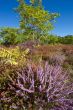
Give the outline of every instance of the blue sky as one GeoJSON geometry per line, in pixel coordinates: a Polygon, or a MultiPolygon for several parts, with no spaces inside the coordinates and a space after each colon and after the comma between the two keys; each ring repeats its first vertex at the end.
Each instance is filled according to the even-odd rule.
{"type": "MultiPolygon", "coordinates": [[[[56,12],[60,13],[60,17],[56,19],[56,23],[54,23],[55,29],[52,31],[50,32],[53,34],[64,36],[65,35],[73,35],[73,0],[43,0],[43,4],[46,11],[47,10],[50,12],[56,12]]],[[[11,27],[18,27],[19,25],[19,18],[16,12],[14,12],[13,8],[17,7],[18,5],[17,1],[15,0],[0,0],[0,27],[10,26],[11,27]]]]}

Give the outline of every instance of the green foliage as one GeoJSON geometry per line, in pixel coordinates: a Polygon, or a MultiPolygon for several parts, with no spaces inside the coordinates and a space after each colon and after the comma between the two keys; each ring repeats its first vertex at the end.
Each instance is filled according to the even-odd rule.
{"type": "Polygon", "coordinates": [[[49,35],[48,38],[48,43],[51,44],[52,43],[53,44],[58,43],[58,36],[53,35],[49,35]]]}
{"type": "Polygon", "coordinates": [[[73,35],[66,35],[68,36],[60,37],[59,38],[59,42],[63,44],[73,44],[73,35]]]}
{"type": "Polygon", "coordinates": [[[59,45],[59,43],[64,44],[73,44],[73,35],[68,35],[63,37],[55,35],[51,35],[53,34],[49,35],[45,35],[44,37],[44,35],[40,37],[40,42],[43,44],[54,44],[58,43],[59,45]]]}
{"type": "Polygon", "coordinates": [[[40,42],[43,44],[54,44],[58,43],[58,36],[54,35],[47,35],[45,36],[41,36],[40,38],[40,42]]]}
{"type": "Polygon", "coordinates": [[[15,44],[15,40],[18,35],[18,29],[16,28],[4,27],[6,28],[2,28],[0,31],[0,35],[1,43],[5,45],[8,45],[15,44]]]}
{"type": "Polygon", "coordinates": [[[7,45],[5,46],[9,45],[7,46],[11,45],[15,45],[16,44],[25,42],[29,40],[37,40],[42,44],[54,44],[58,43],[67,44],[73,44],[73,35],[69,35],[62,37],[54,35],[50,35],[49,32],[50,31],[53,29],[53,24],[52,24],[55,19],[55,18],[59,16],[59,14],[55,13],[51,13],[45,10],[44,9],[42,5],[42,0],[29,0],[29,4],[26,3],[26,0],[25,1],[23,0],[17,0],[19,3],[19,5],[17,9],[16,9],[20,16],[20,27],[18,28],[12,28],[8,27],[2,28],[0,30],[0,44],[7,45]]]}
{"type": "Polygon", "coordinates": [[[10,46],[8,45],[14,45],[20,43],[25,42],[29,40],[33,40],[33,41],[37,39],[38,39],[41,44],[54,44],[58,43],[65,44],[73,44],[73,35],[69,35],[62,37],[55,35],[49,34],[48,36],[48,32],[46,35],[46,33],[40,34],[39,31],[38,33],[36,29],[36,33],[33,29],[32,33],[30,29],[29,30],[28,28],[26,33],[25,31],[21,29],[13,28],[5,27],[7,28],[1,28],[0,31],[0,44],[2,44],[8,46],[6,45],[10,46]]]}
{"type": "Polygon", "coordinates": [[[47,11],[45,11],[42,5],[42,0],[32,0],[28,1],[31,3],[27,4],[26,1],[26,0],[25,1],[24,3],[24,0],[17,0],[19,3],[19,5],[17,9],[16,9],[20,16],[20,28],[18,28],[20,29],[7,27],[0,29],[0,44],[9,45],[13,45],[15,44],[24,42],[28,40],[34,40],[38,39],[43,41],[41,42],[45,42],[43,43],[47,42],[47,39],[49,38],[47,38],[49,31],[53,29],[53,26],[52,21],[54,21],[54,19],[58,16],[60,15],[56,13],[51,13],[47,11]]]}
{"type": "Polygon", "coordinates": [[[0,48],[0,61],[3,62],[4,62],[4,64],[18,65],[19,65],[23,64],[23,60],[25,63],[26,59],[25,56],[29,53],[29,49],[28,48],[24,51],[20,51],[18,45],[16,48],[10,49],[12,48],[8,49],[0,48]],[[18,59],[19,59],[19,60],[18,61],[18,59]]]}
{"type": "Polygon", "coordinates": [[[36,0],[32,0],[29,5],[24,2],[23,0],[21,1],[19,0],[19,8],[18,6],[17,10],[20,16],[20,27],[22,31],[23,29],[23,33],[29,35],[33,36],[33,40],[35,36],[33,35],[36,35],[36,40],[39,36],[40,38],[40,35],[47,35],[49,31],[53,29],[53,25],[52,25],[51,21],[59,15],[54,13],[48,13],[50,12],[46,11],[42,8],[40,8],[41,1],[39,0],[37,0],[36,4],[35,1],[36,0]]]}

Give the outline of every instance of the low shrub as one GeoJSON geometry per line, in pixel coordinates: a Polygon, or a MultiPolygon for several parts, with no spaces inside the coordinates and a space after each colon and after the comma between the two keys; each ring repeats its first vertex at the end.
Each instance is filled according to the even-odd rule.
{"type": "Polygon", "coordinates": [[[37,110],[41,110],[39,109],[46,110],[44,109],[49,110],[47,109],[52,110],[72,110],[73,108],[73,83],[71,82],[69,82],[69,74],[68,76],[67,72],[63,71],[62,67],[57,65],[57,66],[48,65],[47,61],[42,67],[42,65],[34,66],[31,64],[26,65],[26,67],[20,68],[16,71],[16,74],[12,76],[13,75],[8,75],[8,79],[6,84],[4,81],[4,84],[0,85],[3,87],[0,90],[0,100],[1,106],[3,109],[4,110],[24,110],[24,109],[28,110],[32,108],[32,109],[37,110]],[[5,88],[7,89],[4,89],[5,88]]]}
{"type": "Polygon", "coordinates": [[[25,56],[29,53],[29,49],[27,48],[26,50],[22,51],[21,52],[18,46],[14,47],[16,48],[0,48],[0,63],[8,64],[13,65],[17,65],[24,64],[22,63],[26,61],[26,60],[25,56]],[[18,59],[19,59],[19,60],[18,61],[18,59]]]}

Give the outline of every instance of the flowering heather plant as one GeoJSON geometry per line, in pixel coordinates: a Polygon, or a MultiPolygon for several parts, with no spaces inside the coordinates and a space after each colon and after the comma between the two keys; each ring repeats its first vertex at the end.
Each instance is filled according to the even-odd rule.
{"type": "Polygon", "coordinates": [[[55,52],[53,55],[52,52],[49,56],[49,63],[53,65],[61,65],[59,66],[63,65],[63,64],[65,60],[66,59],[64,54],[61,52],[55,52]]]}
{"type": "Polygon", "coordinates": [[[36,68],[32,66],[34,65],[29,64],[25,67],[16,71],[17,75],[15,77],[9,76],[8,75],[9,81],[8,83],[4,85],[4,87],[6,86],[7,87],[5,91],[4,88],[0,90],[1,93],[0,98],[1,108],[2,106],[3,110],[6,110],[6,106],[8,110],[30,110],[30,108],[33,108],[33,110],[41,110],[39,109],[46,110],[73,110],[73,85],[72,81],[70,84],[69,79],[69,77],[67,73],[63,71],[62,67],[57,65],[58,66],[54,66],[48,65],[47,61],[44,66],[38,65],[38,67],[36,68]]]}

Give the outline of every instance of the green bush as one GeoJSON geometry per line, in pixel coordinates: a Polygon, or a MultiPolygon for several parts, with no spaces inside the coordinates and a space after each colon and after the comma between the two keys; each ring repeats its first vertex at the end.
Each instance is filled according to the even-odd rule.
{"type": "Polygon", "coordinates": [[[68,36],[60,37],[59,38],[59,42],[63,44],[73,44],[73,35],[66,35],[68,36]]]}
{"type": "Polygon", "coordinates": [[[12,45],[16,43],[16,39],[18,35],[18,29],[16,28],[5,27],[7,28],[2,28],[0,31],[0,40],[1,44],[8,45],[12,45]]]}

